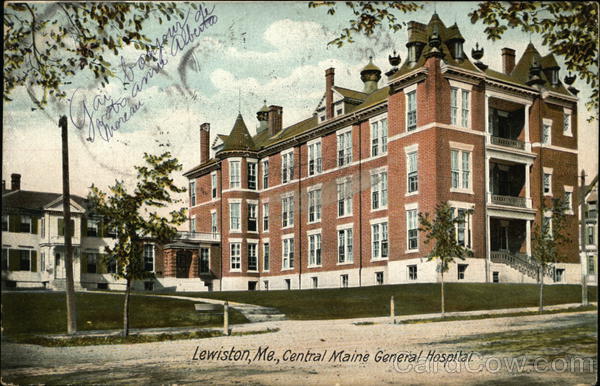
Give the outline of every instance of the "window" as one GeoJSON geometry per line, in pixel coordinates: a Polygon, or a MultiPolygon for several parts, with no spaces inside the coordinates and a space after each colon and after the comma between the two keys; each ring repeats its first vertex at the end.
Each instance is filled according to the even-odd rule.
{"type": "Polygon", "coordinates": [[[217,215],[216,210],[215,212],[211,212],[211,232],[214,233],[212,234],[217,233],[217,215]]]}
{"type": "Polygon", "coordinates": [[[190,206],[195,206],[196,204],[196,185],[195,181],[191,181],[189,184],[190,194],[190,206]]]}
{"type": "Polygon", "coordinates": [[[547,214],[543,216],[542,223],[542,232],[543,234],[547,234],[552,237],[552,219],[551,214],[547,214]]]}
{"type": "Polygon", "coordinates": [[[340,284],[341,288],[348,288],[348,280],[349,282],[348,275],[346,274],[342,274],[344,275],[340,275],[340,284]]]}
{"type": "Polygon", "coordinates": [[[269,186],[269,161],[267,160],[263,160],[262,163],[262,179],[263,189],[267,189],[269,186]]]}
{"type": "MultiPolygon", "coordinates": [[[[291,279],[286,279],[284,280],[286,288],[288,290],[292,289],[291,288],[291,279]]],[[[324,120],[324,117],[323,118],[324,120]]]]}
{"type": "Polygon", "coordinates": [[[196,231],[196,218],[194,217],[190,217],[189,220],[189,231],[193,233],[196,231]]]}
{"type": "Polygon", "coordinates": [[[212,173],[211,176],[211,196],[213,199],[217,197],[217,175],[216,173],[212,173]]]}
{"type": "Polygon", "coordinates": [[[462,42],[458,41],[455,41],[452,47],[453,51],[453,55],[454,59],[463,59],[464,57],[463,45],[462,42]]]}
{"type": "Polygon", "coordinates": [[[264,290],[268,291],[269,289],[269,282],[268,280],[264,280],[263,282],[264,290]]]}
{"type": "Polygon", "coordinates": [[[200,254],[199,269],[199,273],[208,273],[209,271],[209,248],[200,248],[200,254]]]}
{"type": "Polygon", "coordinates": [[[237,270],[241,270],[241,243],[235,242],[237,243],[230,243],[230,270],[232,271],[237,270]]]}
{"type": "Polygon", "coordinates": [[[309,236],[309,259],[308,266],[321,266],[321,234],[314,234],[309,236]]]}
{"type": "Polygon", "coordinates": [[[282,199],[282,227],[289,227],[294,225],[294,196],[289,196],[282,199]]]}
{"type": "Polygon", "coordinates": [[[594,256],[592,255],[588,256],[587,257],[587,266],[588,274],[595,274],[595,265],[594,256]]]}
{"type": "Polygon", "coordinates": [[[337,165],[342,166],[350,164],[352,161],[352,132],[353,131],[350,130],[337,134],[337,165]]]}
{"type": "Polygon", "coordinates": [[[153,244],[144,244],[144,249],[143,253],[144,261],[144,270],[148,272],[154,272],[155,251],[154,246],[153,244]]]}
{"type": "Polygon", "coordinates": [[[417,213],[417,209],[407,210],[407,244],[409,252],[418,249],[418,236],[417,213]]]}
{"type": "Polygon", "coordinates": [[[2,231],[8,231],[9,225],[9,216],[7,215],[2,215],[2,231]]]}
{"type": "Polygon", "coordinates": [[[282,240],[283,244],[282,248],[283,264],[282,269],[294,269],[294,238],[287,238],[282,240]]]}
{"type": "Polygon", "coordinates": [[[570,215],[574,214],[573,209],[573,187],[571,186],[564,186],[564,197],[566,208],[566,209],[565,213],[570,215]]]}
{"type": "Polygon", "coordinates": [[[563,282],[564,277],[565,269],[555,269],[554,274],[554,282],[558,283],[563,282]]]}
{"type": "Polygon", "coordinates": [[[544,195],[552,195],[552,174],[550,173],[546,173],[545,171],[543,178],[543,187],[544,195]]]}
{"type": "Polygon", "coordinates": [[[384,118],[377,121],[371,122],[371,156],[376,156],[380,154],[385,154],[387,151],[387,139],[388,133],[387,122],[387,118],[384,118]]]}
{"type": "Polygon", "coordinates": [[[384,272],[377,272],[375,273],[376,277],[376,281],[377,285],[383,285],[384,283],[384,272]]]}
{"type": "Polygon", "coordinates": [[[452,208],[454,219],[458,218],[459,222],[455,224],[455,236],[458,243],[460,245],[467,248],[471,248],[471,216],[468,214],[467,209],[461,208],[452,208]]]}
{"type": "Polygon", "coordinates": [[[383,259],[387,259],[388,255],[388,223],[386,222],[376,224],[372,224],[371,227],[372,254],[372,259],[375,260],[383,259]]]}
{"type": "Polygon", "coordinates": [[[417,154],[416,150],[415,152],[411,152],[407,154],[407,181],[408,193],[414,193],[418,192],[418,167],[417,154]]]}
{"type": "Polygon", "coordinates": [[[550,144],[551,142],[551,124],[547,123],[544,122],[542,128],[542,144],[550,144]]]}
{"type": "Polygon", "coordinates": [[[563,115],[563,135],[568,136],[572,136],[571,121],[571,113],[566,111],[563,115]]]}
{"type": "Polygon", "coordinates": [[[255,190],[257,189],[257,163],[255,162],[248,162],[247,166],[248,172],[248,189],[255,190]]]}
{"type": "Polygon", "coordinates": [[[31,260],[31,251],[29,250],[19,250],[19,271],[31,271],[32,267],[31,260]]]}
{"type": "Polygon", "coordinates": [[[263,243],[263,270],[265,271],[269,271],[270,269],[270,244],[268,243],[263,243]]]}
{"type": "Polygon", "coordinates": [[[29,216],[20,216],[20,232],[27,233],[32,233],[32,218],[29,216]]]}
{"type": "Polygon", "coordinates": [[[45,236],[45,218],[42,217],[40,221],[41,235],[42,238],[46,237],[45,236]]]}
{"type": "Polygon", "coordinates": [[[268,203],[264,203],[263,206],[263,231],[265,231],[265,232],[269,230],[269,205],[268,203]]]}
{"type": "Polygon", "coordinates": [[[465,273],[468,266],[467,264],[458,264],[458,275],[457,279],[460,280],[464,280],[465,278],[465,273]]]}
{"type": "Polygon", "coordinates": [[[387,171],[371,174],[371,209],[374,210],[387,208],[387,171]]]}
{"type": "Polygon", "coordinates": [[[497,271],[493,271],[492,274],[492,279],[493,283],[499,283],[499,272],[497,271]]]}
{"type": "Polygon", "coordinates": [[[451,150],[451,185],[452,189],[459,189],[466,190],[470,189],[470,179],[471,175],[470,171],[471,167],[470,164],[471,154],[469,151],[459,150],[451,150]]]}
{"type": "Polygon", "coordinates": [[[353,242],[352,229],[344,229],[342,230],[338,230],[338,263],[342,264],[345,263],[353,263],[353,242]]]}
{"type": "Polygon", "coordinates": [[[240,161],[234,161],[230,160],[229,164],[230,168],[229,172],[230,176],[229,175],[230,181],[230,189],[236,188],[240,188],[241,184],[240,173],[240,161]]]}
{"type": "Polygon", "coordinates": [[[115,258],[113,256],[108,262],[107,272],[112,274],[116,274],[117,272],[117,263],[115,258]]]}
{"type": "Polygon", "coordinates": [[[248,271],[256,271],[258,268],[258,259],[257,255],[258,249],[258,244],[256,243],[249,243],[247,244],[248,250],[248,271]]]}
{"type": "Polygon", "coordinates": [[[352,181],[349,179],[344,179],[346,180],[337,183],[337,190],[338,212],[338,217],[348,216],[352,214],[352,181]]]}
{"type": "Polygon", "coordinates": [[[408,278],[410,280],[417,280],[418,276],[417,275],[417,265],[409,265],[407,266],[408,278]]]}
{"type": "Polygon", "coordinates": [[[40,268],[43,273],[44,271],[45,273],[46,269],[45,252],[41,252],[40,259],[40,268]]]}
{"type": "Polygon", "coordinates": [[[317,289],[318,287],[318,277],[313,277],[311,278],[312,280],[312,287],[313,289],[317,289]]]}
{"type": "Polygon", "coordinates": [[[90,237],[97,237],[99,233],[98,234],[99,226],[99,220],[89,219],[87,221],[87,236],[90,237]]]}
{"type": "Polygon", "coordinates": [[[240,215],[240,211],[241,203],[231,203],[229,204],[230,208],[230,231],[241,231],[240,215]]]}
{"type": "Polygon", "coordinates": [[[407,106],[407,131],[415,130],[417,126],[417,121],[416,116],[417,112],[416,101],[416,90],[412,90],[406,94],[407,106]]]}
{"type": "Polygon", "coordinates": [[[308,157],[309,161],[308,168],[308,175],[310,176],[321,173],[322,171],[321,145],[321,141],[315,142],[308,145],[308,157]]]}
{"type": "Polygon", "coordinates": [[[451,87],[451,124],[457,126],[466,128],[469,127],[469,96],[470,92],[466,90],[455,87],[451,87]]]}
{"type": "MultiPolygon", "coordinates": [[[[64,236],[65,232],[65,228],[64,219],[62,218],[58,218],[58,232],[59,236],[64,236]]],[[[73,219],[71,219],[70,222],[70,231],[72,238],[74,235],[75,227],[75,223],[73,219]]]]}
{"type": "Polygon", "coordinates": [[[321,221],[321,189],[316,189],[308,192],[309,206],[309,223],[313,223],[316,222],[321,221]]]}
{"type": "Polygon", "coordinates": [[[255,232],[258,230],[257,225],[257,204],[249,203],[247,204],[248,214],[248,231],[251,232],[255,232]]]}
{"type": "Polygon", "coordinates": [[[594,225],[588,225],[587,228],[587,245],[594,245],[595,243],[595,229],[594,225]]]}
{"type": "Polygon", "coordinates": [[[87,273],[96,273],[97,271],[98,254],[96,253],[88,253],[87,256],[87,273]]]}
{"type": "Polygon", "coordinates": [[[291,151],[286,153],[282,153],[281,157],[282,161],[282,183],[287,183],[293,179],[294,167],[293,151],[291,151]]]}

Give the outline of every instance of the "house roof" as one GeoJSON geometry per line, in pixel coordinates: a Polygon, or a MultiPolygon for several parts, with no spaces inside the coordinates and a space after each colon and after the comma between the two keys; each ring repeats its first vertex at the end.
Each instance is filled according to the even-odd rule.
{"type": "Polygon", "coordinates": [[[358,91],[338,86],[334,86],[333,89],[339,93],[345,98],[347,98],[359,100],[364,100],[367,96],[368,94],[358,91]]]}
{"type": "Polygon", "coordinates": [[[241,114],[238,114],[237,118],[231,131],[228,137],[224,140],[223,149],[220,151],[233,151],[237,150],[250,151],[256,151],[257,149],[252,138],[249,133],[241,114]]]}
{"type": "MultiPolygon", "coordinates": [[[[63,194],[55,193],[20,190],[19,190],[5,192],[2,196],[2,207],[3,211],[6,209],[18,209],[25,210],[42,211],[45,206],[61,198],[63,194]]],[[[86,199],[82,197],[74,195],[71,195],[71,199],[81,206],[85,208],[87,203],[86,199]]]]}

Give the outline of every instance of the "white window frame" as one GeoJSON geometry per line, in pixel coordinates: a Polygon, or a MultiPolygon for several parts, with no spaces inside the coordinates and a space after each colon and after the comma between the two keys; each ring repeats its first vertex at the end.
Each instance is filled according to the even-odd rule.
{"type": "Polygon", "coordinates": [[[411,132],[416,130],[418,126],[417,120],[418,121],[417,85],[416,83],[410,86],[409,86],[404,89],[406,110],[405,115],[405,132],[411,132]],[[414,127],[411,128],[410,121],[410,114],[414,111],[414,127]],[[411,95],[414,95],[414,110],[410,109],[411,105],[410,103],[411,95]]]}
{"type": "Polygon", "coordinates": [[[347,274],[341,274],[340,277],[340,288],[348,288],[349,286],[349,275],[347,274]]]}
{"type": "Polygon", "coordinates": [[[308,191],[308,224],[312,224],[316,223],[321,222],[322,208],[322,195],[321,184],[309,188],[308,191]]]}
{"type": "Polygon", "coordinates": [[[563,113],[563,135],[565,136],[572,137],[573,135],[572,127],[573,125],[573,117],[572,110],[570,109],[564,108],[563,113]]]}
{"type": "Polygon", "coordinates": [[[216,171],[215,171],[211,173],[211,198],[213,199],[217,198],[218,194],[217,185],[218,184],[217,179],[217,175],[216,171]]]}
{"type": "Polygon", "coordinates": [[[254,160],[247,160],[247,179],[248,189],[253,190],[258,190],[258,162],[254,160]],[[251,176],[254,181],[254,188],[250,188],[251,176]]]}
{"type": "Polygon", "coordinates": [[[376,285],[384,285],[385,283],[385,278],[384,271],[376,271],[375,274],[375,279],[376,285]],[[381,277],[381,280],[379,280],[379,277],[381,277]]]}
{"type": "Polygon", "coordinates": [[[383,210],[387,209],[388,205],[388,178],[387,167],[375,169],[370,171],[371,179],[371,211],[383,210]]]}
{"type": "Polygon", "coordinates": [[[354,263],[354,239],[353,228],[352,224],[343,224],[345,225],[338,226],[336,234],[337,242],[337,265],[346,265],[354,263]],[[341,253],[343,247],[343,255],[339,254],[341,253]],[[339,244],[343,240],[343,245],[339,244]]]}
{"type": "Polygon", "coordinates": [[[540,144],[543,145],[551,145],[552,141],[552,126],[553,122],[551,119],[545,118],[544,117],[542,124],[542,131],[540,137],[540,144]],[[546,135],[547,132],[547,140],[545,139],[546,135]],[[547,130],[545,129],[548,128],[547,130]]]}
{"type": "MultiPolygon", "coordinates": [[[[144,270],[147,272],[155,272],[156,264],[156,258],[155,245],[151,243],[145,243],[143,249],[143,256],[144,270]],[[150,271],[146,271],[146,261],[148,256],[147,256],[146,252],[147,250],[151,250],[152,266],[152,270],[150,271]]],[[[98,255],[100,254],[96,253],[97,257],[100,256],[98,255]]]]}
{"type": "Polygon", "coordinates": [[[370,151],[371,157],[373,157],[387,154],[388,134],[388,129],[387,114],[382,114],[369,120],[370,128],[370,151]]]}
{"type": "Polygon", "coordinates": [[[336,184],[336,208],[337,218],[342,218],[352,216],[353,208],[353,193],[352,178],[349,176],[337,179],[336,184]],[[343,204],[343,212],[344,213],[340,214],[340,204],[343,204]]]}
{"type": "Polygon", "coordinates": [[[269,202],[263,202],[262,205],[262,231],[265,232],[269,232],[270,221],[269,217],[270,213],[269,202]]]}
{"type": "Polygon", "coordinates": [[[370,221],[371,235],[371,261],[383,261],[388,260],[390,254],[389,247],[390,249],[388,218],[384,218],[376,219],[370,221]],[[386,244],[384,249],[387,251],[385,256],[383,256],[384,246],[384,239],[386,244]]]}
{"type": "Polygon", "coordinates": [[[418,279],[418,265],[416,264],[410,264],[406,266],[407,268],[407,281],[417,281],[418,279]],[[414,276],[415,277],[411,278],[411,268],[413,268],[414,266],[414,276]]]}
{"type": "Polygon", "coordinates": [[[281,183],[283,184],[288,183],[293,180],[294,166],[294,149],[292,148],[281,152],[281,183]]]}
{"type": "Polygon", "coordinates": [[[419,192],[419,159],[418,144],[414,144],[404,148],[405,152],[406,186],[406,192],[405,196],[417,195],[419,192]],[[415,154],[416,172],[416,186],[417,184],[416,190],[412,191],[410,189],[410,183],[411,173],[415,172],[410,169],[411,164],[410,159],[413,154],[415,154]]]}
{"type": "Polygon", "coordinates": [[[196,181],[194,180],[189,182],[190,196],[190,205],[191,207],[196,206],[197,202],[196,201],[197,197],[196,196],[196,181]]]}
{"type": "Polygon", "coordinates": [[[567,203],[568,207],[565,213],[568,215],[572,215],[574,214],[573,205],[574,207],[573,196],[574,187],[572,186],[564,185],[564,189],[565,195],[568,198],[567,203]]]}
{"type": "Polygon", "coordinates": [[[200,247],[199,249],[198,262],[198,273],[203,274],[210,273],[211,267],[210,260],[211,251],[210,247],[200,247]],[[201,265],[202,259],[202,253],[203,249],[207,251],[208,265],[208,270],[206,271],[202,271],[201,269],[202,263],[201,265]]]}
{"type": "Polygon", "coordinates": [[[270,255],[271,257],[270,240],[268,239],[262,239],[262,254],[263,272],[269,272],[271,264],[270,255]]]}
{"type": "Polygon", "coordinates": [[[308,176],[312,176],[317,175],[322,173],[323,169],[322,164],[322,142],[320,138],[307,142],[308,169],[308,176]]]}
{"type": "Polygon", "coordinates": [[[294,197],[293,193],[282,195],[281,202],[282,227],[283,229],[290,228],[294,226],[294,197]]]}
{"type": "Polygon", "coordinates": [[[211,233],[218,233],[218,222],[216,209],[212,209],[214,210],[211,210],[211,233]]]}
{"type": "Polygon", "coordinates": [[[471,111],[472,113],[471,105],[472,85],[459,82],[453,80],[449,80],[450,88],[450,99],[451,125],[456,127],[467,128],[471,128],[471,111]],[[456,93],[456,100],[453,94],[454,90],[456,93]],[[454,114],[452,109],[456,109],[454,114]],[[466,95],[466,104],[465,101],[465,93],[466,95]],[[454,101],[456,105],[452,105],[454,101]]]}
{"type": "Polygon", "coordinates": [[[308,268],[321,267],[322,265],[322,240],[321,229],[317,229],[315,230],[307,231],[308,255],[308,268]]]}
{"type": "Polygon", "coordinates": [[[406,249],[405,253],[413,253],[419,251],[419,233],[418,229],[419,225],[418,212],[418,203],[413,203],[409,204],[405,204],[406,220],[406,249]],[[411,249],[410,245],[410,230],[416,230],[416,247],[411,249]],[[414,228],[411,228],[411,222],[414,221],[414,228]]]}
{"type": "Polygon", "coordinates": [[[337,131],[336,134],[336,163],[338,167],[342,167],[350,165],[353,161],[353,154],[352,127],[348,127],[337,131]]]}
{"type": "Polygon", "coordinates": [[[242,162],[241,158],[230,158],[229,161],[229,185],[230,189],[241,189],[241,166],[242,162]]]}
{"type": "Polygon", "coordinates": [[[269,159],[267,158],[268,159],[263,159],[261,162],[261,177],[262,189],[267,189],[269,186],[269,159]]]}
{"type": "Polygon", "coordinates": [[[455,192],[473,194],[473,153],[474,145],[455,142],[450,141],[450,164],[451,174],[450,183],[450,192],[455,192]],[[468,170],[465,170],[464,166],[464,154],[468,154],[468,170]],[[453,159],[453,152],[457,152],[457,168],[454,168],[453,159]],[[458,173],[458,186],[454,188],[454,177],[455,173],[458,173]],[[467,186],[466,188],[464,187],[465,181],[465,173],[468,173],[466,180],[467,186]]]}
{"type": "MultiPolygon", "coordinates": [[[[465,243],[464,247],[473,250],[473,215],[470,215],[466,218],[464,232],[465,230],[465,243]]],[[[459,210],[474,210],[476,204],[466,202],[452,201],[448,201],[448,205],[452,208],[453,218],[457,218],[459,210]]],[[[459,224],[455,224],[455,238],[458,242],[458,228],[459,224]]]]}
{"type": "Polygon", "coordinates": [[[247,231],[250,233],[258,233],[259,231],[259,223],[258,212],[259,210],[258,205],[258,201],[256,200],[246,200],[246,213],[248,214],[247,223],[247,231]],[[250,224],[251,214],[255,215],[254,216],[255,226],[255,230],[251,231],[249,226],[250,224]],[[252,211],[251,208],[255,208],[252,211]],[[253,213],[250,212],[255,212],[253,213]]]}
{"type": "Polygon", "coordinates": [[[237,233],[241,232],[242,228],[241,222],[242,204],[242,200],[240,199],[231,199],[230,198],[229,203],[230,232],[237,232],[237,233]],[[233,208],[235,206],[237,205],[238,209],[238,213],[237,222],[238,227],[234,229],[234,225],[233,208]]]}
{"type": "Polygon", "coordinates": [[[250,272],[258,272],[260,259],[259,258],[259,244],[258,240],[247,240],[246,247],[247,245],[247,271],[250,272]],[[251,255],[250,253],[251,249],[251,245],[253,246],[255,254],[254,256],[255,262],[255,268],[251,270],[250,267],[250,259],[251,255]]]}
{"type": "Polygon", "coordinates": [[[544,167],[543,169],[542,188],[544,196],[553,196],[552,182],[553,176],[553,169],[551,168],[544,167]],[[547,192],[545,191],[546,181],[546,175],[550,176],[548,180],[549,184],[549,191],[547,192]]]}
{"type": "Polygon", "coordinates": [[[282,236],[282,271],[286,270],[290,270],[294,269],[294,263],[295,265],[294,256],[294,234],[289,234],[282,236]]]}
{"type": "Polygon", "coordinates": [[[231,240],[229,244],[230,246],[230,272],[241,272],[241,245],[242,245],[241,241],[231,242],[231,240]],[[234,253],[234,248],[236,253],[235,255],[234,253]]]}

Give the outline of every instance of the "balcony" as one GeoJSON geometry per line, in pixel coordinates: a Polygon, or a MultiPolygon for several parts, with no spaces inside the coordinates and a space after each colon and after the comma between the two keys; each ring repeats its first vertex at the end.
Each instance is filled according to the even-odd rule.
{"type": "Polygon", "coordinates": [[[492,204],[508,206],[523,208],[531,208],[531,200],[527,198],[521,197],[508,196],[504,195],[490,194],[490,201],[492,204]]]}
{"type": "Polygon", "coordinates": [[[519,140],[507,138],[492,136],[491,135],[490,140],[491,144],[494,145],[500,146],[507,147],[519,150],[525,150],[525,142],[519,140]]]}
{"type": "Polygon", "coordinates": [[[181,231],[177,233],[177,239],[189,241],[206,242],[214,243],[216,242],[220,242],[220,233],[216,232],[197,232],[181,231]]]}

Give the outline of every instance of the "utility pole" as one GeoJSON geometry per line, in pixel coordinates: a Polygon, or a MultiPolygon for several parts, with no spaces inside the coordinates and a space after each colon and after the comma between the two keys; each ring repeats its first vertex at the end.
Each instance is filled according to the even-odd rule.
{"type": "Polygon", "coordinates": [[[59,127],[61,128],[62,144],[63,199],[64,223],[65,258],[66,288],[67,327],[67,333],[70,335],[77,333],[77,319],[74,284],[73,261],[72,234],[74,230],[71,224],[69,175],[69,167],[67,117],[63,115],[59,120],[59,127]]]}
{"type": "Polygon", "coordinates": [[[588,306],[587,280],[586,253],[586,239],[585,235],[586,231],[585,226],[586,201],[585,186],[585,171],[586,170],[582,169],[580,177],[579,197],[580,217],[580,260],[582,280],[582,306],[588,306]]]}

